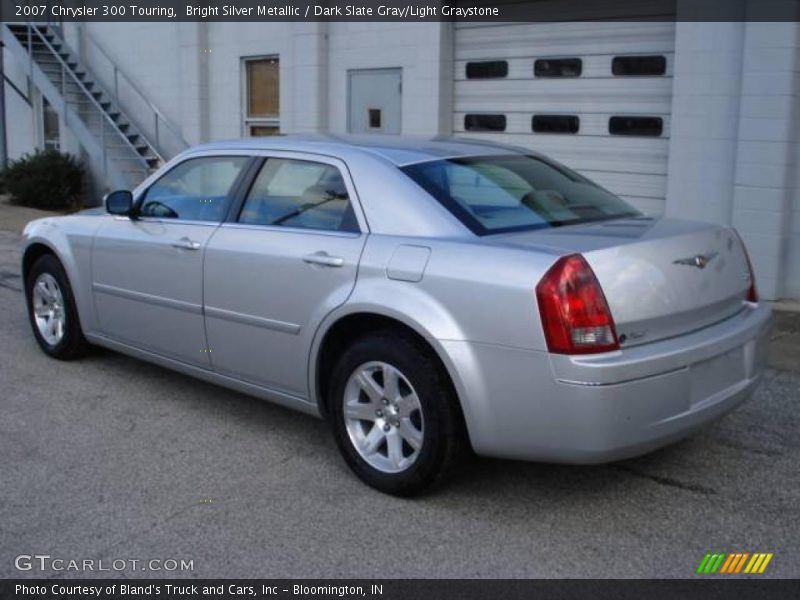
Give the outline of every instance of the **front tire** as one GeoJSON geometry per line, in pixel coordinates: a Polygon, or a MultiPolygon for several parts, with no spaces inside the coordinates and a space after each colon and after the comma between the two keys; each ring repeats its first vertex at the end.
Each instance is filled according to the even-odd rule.
{"type": "Polygon", "coordinates": [[[42,350],[51,357],[61,360],[72,360],[84,355],[90,347],[83,335],[71,287],[66,274],[59,260],[53,254],[45,254],[35,261],[28,272],[26,280],[26,296],[29,319],[37,342],[42,350]]]}
{"type": "Polygon", "coordinates": [[[457,400],[446,375],[429,348],[406,334],[386,331],[367,335],[354,342],[343,354],[333,372],[331,384],[331,417],[333,430],[338,447],[351,470],[367,484],[385,493],[400,496],[414,495],[444,480],[461,458],[465,444],[464,426],[457,400]]]}

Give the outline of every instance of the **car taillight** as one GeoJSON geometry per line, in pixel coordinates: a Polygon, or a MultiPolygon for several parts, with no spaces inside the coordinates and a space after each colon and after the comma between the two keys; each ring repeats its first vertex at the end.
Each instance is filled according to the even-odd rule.
{"type": "Polygon", "coordinates": [[[750,285],[745,296],[746,301],[756,303],[759,301],[756,285],[755,275],[750,257],[745,244],[740,234],[734,228],[734,232],[739,240],[746,260],[749,273],[750,285]]]}
{"type": "Polygon", "coordinates": [[[546,273],[535,288],[546,341],[550,352],[565,354],[579,354],[603,352],[620,349],[611,312],[597,278],[584,258],[578,254],[561,257],[546,273]]]}

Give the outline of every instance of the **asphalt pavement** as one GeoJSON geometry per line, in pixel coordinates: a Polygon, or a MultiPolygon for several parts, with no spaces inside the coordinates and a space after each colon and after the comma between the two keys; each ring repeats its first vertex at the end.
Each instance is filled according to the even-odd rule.
{"type": "Polygon", "coordinates": [[[706,552],[774,552],[764,577],[800,577],[800,372],[770,369],[756,395],[738,410],[686,441],[640,458],[604,466],[576,467],[475,459],[447,487],[420,499],[404,500],[385,496],[362,485],[343,465],[326,423],[105,350],[75,363],[48,359],[36,346],[25,315],[15,252],[17,233],[0,232],[0,577],[109,576],[101,572],[17,570],[17,557],[37,554],[67,561],[161,560],[192,561],[192,570],[155,572],[126,567],[114,576],[251,577],[512,577],[691,577],[706,552]]]}

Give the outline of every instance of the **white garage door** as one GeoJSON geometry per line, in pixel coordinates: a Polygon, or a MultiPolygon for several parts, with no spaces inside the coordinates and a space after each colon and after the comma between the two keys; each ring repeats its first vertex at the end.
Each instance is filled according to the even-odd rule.
{"type": "Polygon", "coordinates": [[[454,133],[460,136],[492,140],[524,146],[549,155],[630,201],[634,206],[649,213],[663,213],[666,189],[675,29],[674,22],[601,21],[593,22],[524,23],[503,24],[477,23],[457,25],[455,52],[456,64],[454,133]]]}

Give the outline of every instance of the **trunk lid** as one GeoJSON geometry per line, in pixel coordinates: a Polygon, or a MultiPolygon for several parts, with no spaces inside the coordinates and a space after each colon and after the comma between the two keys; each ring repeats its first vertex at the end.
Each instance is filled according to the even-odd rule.
{"type": "Polygon", "coordinates": [[[627,347],[678,335],[702,328],[725,319],[742,310],[751,279],[745,252],[735,233],[729,228],[712,224],[664,218],[638,217],[548,229],[491,236],[485,238],[488,243],[518,247],[547,248],[562,254],[580,253],[585,257],[598,279],[608,302],[622,347],[627,347]]]}

